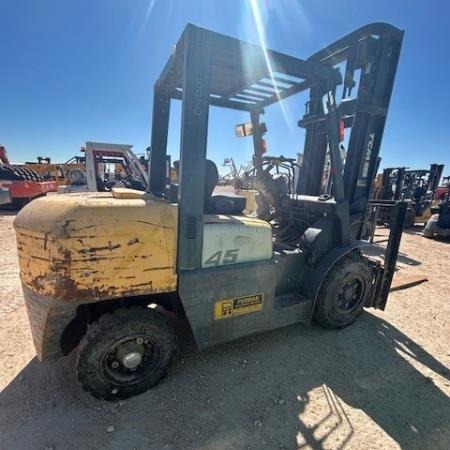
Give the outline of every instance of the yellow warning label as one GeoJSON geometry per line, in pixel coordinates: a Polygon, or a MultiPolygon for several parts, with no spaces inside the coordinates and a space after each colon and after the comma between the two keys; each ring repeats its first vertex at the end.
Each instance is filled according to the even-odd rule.
{"type": "Polygon", "coordinates": [[[223,319],[246,314],[256,312],[262,310],[263,306],[264,294],[262,293],[226,300],[220,300],[215,303],[214,314],[214,319],[216,320],[223,319]]]}

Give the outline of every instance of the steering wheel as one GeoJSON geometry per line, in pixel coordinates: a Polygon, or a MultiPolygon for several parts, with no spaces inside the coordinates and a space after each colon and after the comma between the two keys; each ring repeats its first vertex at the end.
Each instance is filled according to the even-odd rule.
{"type": "Polygon", "coordinates": [[[142,181],[135,179],[133,176],[129,175],[123,180],[123,182],[126,188],[144,191],[146,190],[146,187],[142,181]]]}

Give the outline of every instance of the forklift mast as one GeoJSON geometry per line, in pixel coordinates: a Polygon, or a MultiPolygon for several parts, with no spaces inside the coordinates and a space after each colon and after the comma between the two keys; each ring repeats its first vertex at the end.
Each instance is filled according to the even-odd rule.
{"type": "Polygon", "coordinates": [[[404,178],[404,194],[405,198],[409,199],[414,197],[419,188],[424,194],[429,193],[434,193],[439,184],[443,171],[445,165],[433,163],[435,164],[430,164],[430,169],[426,169],[406,170],[404,178]]]}
{"type": "Polygon", "coordinates": [[[439,186],[439,182],[442,176],[442,174],[444,169],[444,165],[442,164],[431,164],[430,168],[430,172],[428,180],[428,190],[429,190],[434,192],[437,187],[439,186]]]}
{"type": "MultiPolygon", "coordinates": [[[[343,83],[342,100],[338,107],[339,119],[343,128],[351,130],[343,174],[345,198],[348,202],[350,215],[363,218],[366,209],[376,171],[377,163],[402,42],[403,32],[385,24],[371,24],[345,36],[328,47],[311,56],[308,60],[330,66],[345,64],[345,74],[343,83]],[[359,72],[359,84],[356,98],[350,96],[356,85],[357,72],[359,72]]],[[[310,89],[310,96],[305,115],[298,125],[306,129],[306,137],[303,162],[296,193],[310,195],[319,195],[324,164],[328,145],[324,120],[324,113],[319,89],[310,89]]]]}
{"type": "Polygon", "coordinates": [[[399,167],[397,168],[386,168],[383,170],[382,181],[382,187],[381,194],[379,200],[400,200],[402,192],[405,174],[406,168],[404,167],[399,167]],[[393,188],[394,183],[396,187],[394,192],[393,188]]]}

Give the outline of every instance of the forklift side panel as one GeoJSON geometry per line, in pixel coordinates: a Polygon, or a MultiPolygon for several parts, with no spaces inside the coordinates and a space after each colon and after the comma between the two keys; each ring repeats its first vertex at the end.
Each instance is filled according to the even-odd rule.
{"type": "Polygon", "coordinates": [[[210,346],[260,332],[278,328],[299,322],[310,323],[313,300],[299,294],[296,283],[303,268],[304,257],[302,253],[292,253],[293,254],[278,255],[272,260],[218,267],[193,271],[184,271],[179,274],[179,293],[197,345],[200,350],[210,346]],[[282,282],[278,287],[277,280],[282,282]]]}
{"type": "Polygon", "coordinates": [[[234,339],[270,328],[270,323],[275,290],[276,276],[276,267],[273,261],[250,263],[180,272],[178,276],[179,284],[179,294],[192,329],[197,345],[200,350],[209,346],[234,339]],[[238,303],[244,303],[241,308],[238,303]]]}

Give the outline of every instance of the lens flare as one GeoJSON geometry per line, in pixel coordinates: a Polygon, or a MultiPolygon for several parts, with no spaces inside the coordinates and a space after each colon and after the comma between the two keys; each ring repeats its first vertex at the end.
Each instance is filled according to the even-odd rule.
{"type": "Polygon", "coordinates": [[[283,116],[290,130],[292,131],[292,121],[290,117],[283,101],[280,96],[280,93],[278,89],[276,79],[275,81],[274,73],[268,53],[267,49],[265,27],[258,0],[250,0],[250,4],[252,16],[255,24],[259,43],[262,49],[271,82],[272,82],[283,116]]]}
{"type": "Polygon", "coordinates": [[[156,2],[156,0],[149,0],[144,17],[142,24],[140,29],[139,36],[142,36],[146,28],[148,20],[150,19],[151,14],[156,2]]]}

